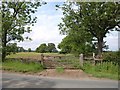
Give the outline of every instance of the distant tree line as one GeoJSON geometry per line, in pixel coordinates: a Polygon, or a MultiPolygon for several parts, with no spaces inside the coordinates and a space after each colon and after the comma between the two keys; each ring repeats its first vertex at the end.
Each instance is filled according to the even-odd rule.
{"type": "Polygon", "coordinates": [[[6,50],[7,48],[6,52],[7,50],[6,54],[8,55],[13,54],[20,52],[32,52],[34,51],[30,49],[32,48],[28,48],[28,50],[27,50],[22,47],[17,46],[17,43],[9,43],[8,45],[7,43],[6,50]]]}
{"type": "Polygon", "coordinates": [[[54,52],[55,53],[59,51],[57,50],[54,43],[48,43],[48,45],[47,45],[44,43],[40,45],[40,46],[35,49],[37,50],[31,50],[33,49],[29,48],[27,50],[22,47],[17,46],[17,43],[9,43],[8,45],[7,43],[6,50],[7,48],[6,52],[7,50],[6,54],[8,55],[13,54],[20,52],[32,52],[45,53],[53,53],[54,52]]]}
{"type": "Polygon", "coordinates": [[[57,50],[54,43],[48,43],[48,45],[47,45],[44,43],[42,44],[38,47],[37,47],[35,51],[39,53],[45,53],[49,52],[50,53],[54,52],[55,53],[59,51],[57,50]]]}

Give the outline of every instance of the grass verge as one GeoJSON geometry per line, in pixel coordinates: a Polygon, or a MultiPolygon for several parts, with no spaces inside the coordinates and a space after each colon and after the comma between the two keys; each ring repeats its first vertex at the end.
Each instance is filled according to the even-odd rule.
{"type": "Polygon", "coordinates": [[[64,68],[62,67],[56,67],[56,72],[60,73],[64,73],[64,68]]]}
{"type": "Polygon", "coordinates": [[[116,80],[120,80],[118,76],[118,65],[116,65],[113,63],[109,62],[95,65],[95,66],[88,62],[89,63],[85,63],[84,66],[84,68],[83,68],[86,73],[91,74],[95,77],[102,78],[107,78],[116,80]]]}
{"type": "Polygon", "coordinates": [[[22,73],[29,72],[33,72],[34,73],[39,72],[43,70],[43,66],[40,64],[36,63],[32,63],[32,62],[28,64],[27,63],[23,63],[19,61],[7,61],[6,59],[6,61],[2,63],[2,69],[5,70],[13,71],[18,72],[24,72],[22,73]]]}

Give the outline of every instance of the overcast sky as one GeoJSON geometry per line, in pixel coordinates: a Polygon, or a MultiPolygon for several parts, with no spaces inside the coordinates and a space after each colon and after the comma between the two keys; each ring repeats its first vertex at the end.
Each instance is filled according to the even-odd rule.
{"type": "MultiPolygon", "coordinates": [[[[62,4],[62,2],[49,2],[45,5],[41,6],[38,10],[38,12],[34,15],[37,16],[38,20],[37,18],[37,23],[35,23],[35,24],[32,28],[32,32],[29,34],[25,34],[25,36],[27,35],[32,38],[32,41],[26,41],[18,43],[18,46],[21,46],[25,48],[25,49],[32,48],[32,50],[35,50],[37,46],[38,47],[40,44],[45,43],[54,43],[56,44],[56,48],[57,46],[62,40],[65,36],[64,35],[60,35],[59,33],[59,29],[58,28],[60,27],[56,26],[61,22],[62,22],[61,17],[63,16],[61,11],[60,10],[56,10],[56,9],[55,5],[58,4],[62,4]]],[[[107,34],[107,38],[103,39],[107,41],[107,43],[105,43],[109,45],[109,50],[114,50],[112,51],[118,50],[118,32],[111,32],[113,33],[107,34]]]]}

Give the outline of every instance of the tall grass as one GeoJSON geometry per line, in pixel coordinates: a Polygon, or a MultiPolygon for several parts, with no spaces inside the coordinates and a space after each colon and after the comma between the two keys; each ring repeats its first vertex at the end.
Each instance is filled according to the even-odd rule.
{"type": "Polygon", "coordinates": [[[32,63],[32,62],[28,64],[27,63],[23,63],[19,61],[11,61],[7,60],[9,61],[6,60],[6,61],[2,63],[2,69],[5,70],[10,70],[18,72],[35,72],[33,73],[42,71],[44,67],[40,64],[38,63],[32,63]]]}
{"type": "Polygon", "coordinates": [[[91,62],[86,62],[88,63],[85,63],[83,68],[85,72],[86,72],[93,75],[93,76],[103,78],[107,78],[114,79],[118,80],[119,79],[118,76],[118,66],[119,68],[118,64],[116,64],[112,62],[104,62],[101,64],[99,63],[95,65],[95,66],[90,63],[91,62]]]}

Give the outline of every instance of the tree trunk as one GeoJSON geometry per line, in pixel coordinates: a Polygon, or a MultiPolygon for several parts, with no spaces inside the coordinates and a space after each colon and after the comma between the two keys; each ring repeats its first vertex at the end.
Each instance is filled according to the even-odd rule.
{"type": "Polygon", "coordinates": [[[3,30],[2,33],[3,31],[2,36],[2,61],[5,61],[6,53],[6,46],[7,40],[6,42],[7,34],[7,30],[3,30]]]}
{"type": "Polygon", "coordinates": [[[2,61],[4,62],[5,61],[6,53],[5,49],[3,49],[2,52],[2,61]]]}
{"type": "Polygon", "coordinates": [[[98,39],[98,55],[100,55],[101,57],[103,50],[103,38],[101,37],[96,39],[98,39]]]}

